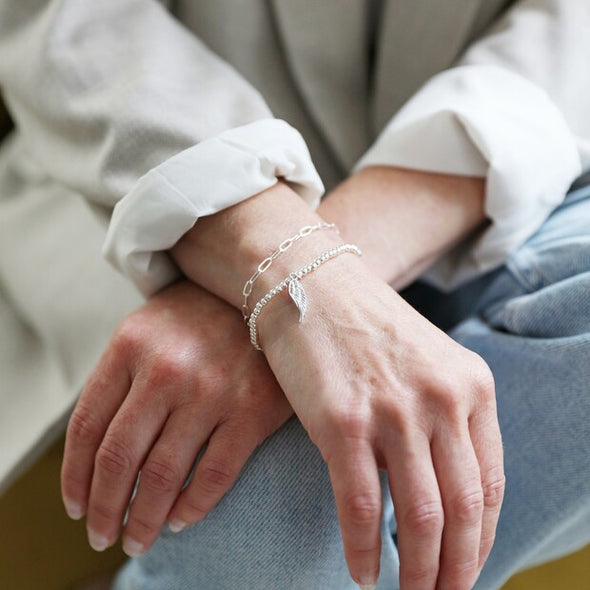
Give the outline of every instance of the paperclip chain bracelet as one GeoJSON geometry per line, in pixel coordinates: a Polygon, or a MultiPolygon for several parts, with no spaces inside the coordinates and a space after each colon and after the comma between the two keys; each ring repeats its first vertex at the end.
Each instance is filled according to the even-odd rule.
{"type": "Polygon", "coordinates": [[[295,242],[317,230],[332,229],[339,233],[338,229],[334,223],[320,222],[318,224],[312,225],[307,225],[301,228],[297,234],[283,241],[273,253],[259,264],[256,271],[246,282],[241,293],[244,297],[242,308],[243,317],[246,321],[250,313],[248,303],[248,299],[253,289],[254,284],[261,274],[268,270],[274,260],[281,254],[290,248],[295,242]]]}
{"type": "Polygon", "coordinates": [[[324,252],[309,264],[292,273],[281,282],[267,293],[264,296],[255,306],[247,321],[252,345],[258,350],[262,350],[258,342],[257,325],[257,319],[264,307],[277,295],[282,292],[285,288],[289,288],[289,293],[300,313],[299,322],[303,321],[307,307],[307,298],[299,280],[329,260],[343,253],[348,252],[354,253],[358,256],[362,256],[362,252],[356,245],[350,244],[342,244],[342,245],[332,248],[324,252]]]}

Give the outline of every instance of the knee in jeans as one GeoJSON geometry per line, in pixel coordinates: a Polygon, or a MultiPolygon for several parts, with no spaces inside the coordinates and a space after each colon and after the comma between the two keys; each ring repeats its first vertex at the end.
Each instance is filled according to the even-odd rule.
{"type": "Polygon", "coordinates": [[[507,300],[493,307],[485,314],[487,322],[495,329],[519,336],[531,338],[575,338],[578,346],[584,337],[590,338],[590,251],[588,251],[586,269],[579,272],[575,272],[554,281],[545,281],[534,290],[507,300]]]}

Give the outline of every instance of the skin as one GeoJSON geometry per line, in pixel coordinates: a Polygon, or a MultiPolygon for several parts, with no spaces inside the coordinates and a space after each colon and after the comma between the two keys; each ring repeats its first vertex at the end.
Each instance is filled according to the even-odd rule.
{"type": "Polygon", "coordinates": [[[406,287],[443,254],[474,230],[485,226],[484,197],[485,188],[483,179],[430,173],[387,167],[370,167],[360,171],[335,188],[321,203],[318,212],[322,218],[337,224],[344,239],[359,245],[363,252],[363,261],[374,274],[396,289],[406,287]]]}
{"type": "Polygon", "coordinates": [[[162,291],[121,323],[87,382],[68,425],[62,472],[62,492],[68,512],[74,517],[86,515],[90,544],[100,551],[114,543],[121,532],[123,519],[140,468],[141,478],[125,527],[124,548],[130,555],[139,555],[152,545],[165,521],[175,522],[181,519],[193,523],[206,515],[232,485],[253,450],[288,420],[292,411],[263,356],[256,353],[249,343],[241,315],[229,305],[188,281],[182,281],[162,291]],[[189,485],[180,492],[197,456],[207,442],[207,447],[189,485]]]}
{"type": "Polygon", "coordinates": [[[136,474],[142,468],[142,479],[123,538],[130,555],[148,549],[165,517],[176,529],[199,520],[233,483],[249,452],[288,418],[291,405],[329,466],[350,574],[357,583],[371,588],[379,572],[381,500],[377,469],[387,469],[398,520],[402,589],[471,588],[491,548],[504,488],[501,445],[491,373],[481,358],[457,344],[418,314],[387,283],[403,286],[444,252],[484,222],[482,180],[420,173],[388,168],[374,168],[360,172],[338,187],[321,205],[319,215],[340,225],[342,237],[327,231],[315,232],[281,257],[257,281],[251,301],[255,301],[290,272],[344,239],[363,247],[363,261],[347,253],[323,265],[303,280],[311,302],[303,330],[287,297],[276,297],[259,317],[259,333],[268,365],[261,354],[254,355],[239,313],[241,287],[258,263],[284,239],[321,219],[282,183],[236,206],[198,221],[170,253],[189,279],[200,286],[201,308],[208,298],[228,311],[214,317],[190,306],[192,299],[176,306],[171,325],[157,320],[159,305],[169,305],[167,289],[122,324],[85,389],[68,429],[62,479],[65,504],[76,517],[87,513],[90,542],[114,543],[136,474]],[[221,441],[214,459],[224,465],[221,482],[190,486],[174,503],[189,464],[210,434],[219,432],[221,441]],[[252,430],[233,431],[233,440],[244,452],[230,469],[222,462],[232,455],[221,429],[230,423],[228,408],[242,416],[244,399],[229,385],[242,382],[254,370],[252,430]],[[186,404],[195,409],[195,416],[207,416],[197,433],[172,419],[186,404]],[[179,330],[191,354],[155,345],[168,332],[174,342],[179,330]],[[145,474],[157,464],[161,473],[175,473],[163,493],[145,474]],[[171,459],[179,453],[183,436],[192,441],[183,464],[169,471],[171,459]],[[211,329],[218,335],[232,326],[231,338],[217,349],[211,349],[211,329]],[[133,434],[141,408],[142,429],[149,423],[148,435],[133,434]],[[177,368],[170,373],[160,362],[167,359],[177,368]],[[111,501],[113,489],[124,490],[111,501]]]}

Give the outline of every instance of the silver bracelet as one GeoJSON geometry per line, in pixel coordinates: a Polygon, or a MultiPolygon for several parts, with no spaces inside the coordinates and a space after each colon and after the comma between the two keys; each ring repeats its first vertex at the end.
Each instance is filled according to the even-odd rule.
{"type": "Polygon", "coordinates": [[[244,319],[248,319],[250,312],[248,304],[248,298],[252,292],[255,281],[269,268],[274,260],[282,253],[289,249],[293,243],[317,230],[332,229],[339,233],[338,229],[334,223],[320,222],[318,224],[312,225],[307,225],[303,227],[293,236],[283,241],[273,253],[259,264],[256,271],[246,282],[243,288],[242,293],[244,300],[242,307],[242,311],[244,319]]]}
{"type": "Polygon", "coordinates": [[[251,314],[247,319],[250,335],[250,340],[253,346],[258,350],[262,350],[258,342],[257,327],[256,322],[263,308],[277,295],[287,288],[290,296],[299,311],[299,322],[301,323],[305,317],[307,306],[307,296],[303,287],[300,282],[301,278],[313,271],[323,263],[345,252],[350,252],[362,257],[362,252],[356,245],[350,244],[344,244],[330,249],[324,252],[309,264],[292,273],[276,286],[267,293],[255,306],[251,314]]]}

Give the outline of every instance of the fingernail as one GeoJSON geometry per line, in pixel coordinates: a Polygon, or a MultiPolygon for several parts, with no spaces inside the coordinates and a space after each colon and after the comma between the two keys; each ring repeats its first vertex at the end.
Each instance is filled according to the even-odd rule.
{"type": "Polygon", "coordinates": [[[174,533],[177,533],[185,529],[188,525],[186,522],[179,519],[173,519],[168,522],[168,526],[170,530],[174,533]]]}
{"type": "Polygon", "coordinates": [[[361,576],[361,577],[358,584],[360,589],[361,590],[375,590],[376,586],[375,577],[371,576],[361,576]]]}
{"type": "Polygon", "coordinates": [[[65,509],[69,517],[75,520],[79,520],[84,514],[81,505],[74,501],[69,499],[64,499],[64,503],[65,509]]]}
{"type": "Polygon", "coordinates": [[[141,543],[129,537],[124,537],[122,546],[123,550],[128,556],[133,557],[137,557],[143,553],[144,553],[144,545],[141,543]]]}
{"type": "Polygon", "coordinates": [[[96,551],[101,552],[105,550],[109,545],[108,539],[103,535],[97,533],[90,528],[88,531],[88,538],[90,546],[96,551]]]}

